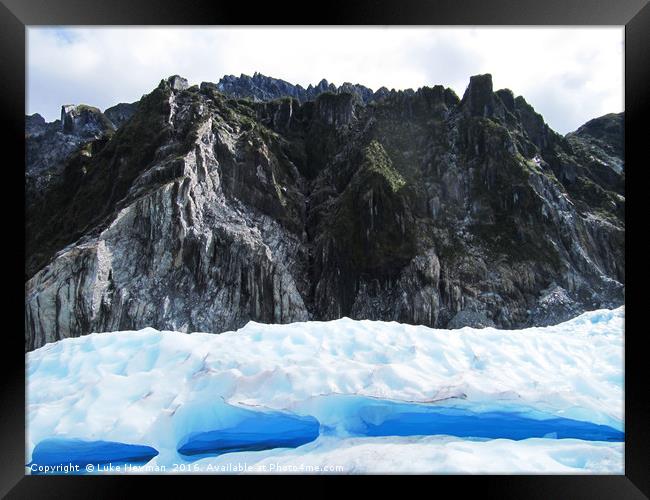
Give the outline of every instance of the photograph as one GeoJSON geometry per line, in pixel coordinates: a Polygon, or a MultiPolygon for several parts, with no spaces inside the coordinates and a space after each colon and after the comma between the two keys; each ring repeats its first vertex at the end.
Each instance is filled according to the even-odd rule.
{"type": "Polygon", "coordinates": [[[124,26],[33,25],[25,27],[25,252],[24,257],[25,475],[388,475],[392,474],[565,475],[626,475],[625,325],[626,283],[625,26],[124,26]]]}

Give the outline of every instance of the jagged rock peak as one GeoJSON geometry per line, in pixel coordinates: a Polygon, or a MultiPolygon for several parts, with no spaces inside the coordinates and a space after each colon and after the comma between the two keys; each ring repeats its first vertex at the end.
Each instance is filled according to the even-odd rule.
{"type": "MultiPolygon", "coordinates": [[[[611,113],[592,119],[573,132],[568,133],[565,137],[576,151],[580,151],[592,160],[592,170],[601,170],[601,177],[606,170],[602,172],[602,167],[610,168],[620,174],[624,169],[624,113],[611,113]]],[[[606,176],[610,185],[615,181],[616,175],[612,178],[610,172],[606,176]]]]}
{"type": "Polygon", "coordinates": [[[510,113],[515,113],[515,97],[511,89],[498,89],[495,93],[499,98],[506,108],[510,113]]]}
{"type": "Polygon", "coordinates": [[[47,125],[45,120],[40,114],[36,113],[25,117],[25,131],[26,135],[37,135],[43,133],[45,130],[47,125]]]}
{"type": "Polygon", "coordinates": [[[85,136],[98,136],[110,131],[116,130],[112,122],[97,108],[83,104],[77,105],[63,105],[61,109],[61,129],[63,133],[72,135],[85,136]]]}
{"type": "Polygon", "coordinates": [[[483,116],[487,117],[493,115],[495,106],[492,79],[491,73],[471,76],[469,84],[461,101],[461,105],[471,116],[483,116]]]}
{"type": "Polygon", "coordinates": [[[34,114],[26,116],[26,123],[34,125],[40,125],[38,124],[44,125],[46,122],[43,116],[38,113],[34,113],[34,114]]]}
{"type": "Polygon", "coordinates": [[[257,102],[274,100],[285,97],[292,97],[302,103],[315,100],[321,94],[326,92],[335,93],[350,93],[355,95],[364,103],[370,102],[373,98],[374,94],[372,90],[362,85],[346,82],[339,87],[323,78],[316,86],[309,84],[306,89],[299,85],[294,85],[284,80],[266,76],[256,71],[252,77],[242,74],[238,77],[230,74],[222,77],[216,85],[219,91],[231,97],[240,98],[247,98],[257,102]]]}
{"type": "Polygon", "coordinates": [[[319,95],[316,100],[316,107],[319,118],[329,125],[339,126],[351,123],[355,119],[354,109],[355,105],[358,101],[357,95],[345,93],[337,94],[327,92],[319,95]]]}
{"type": "Polygon", "coordinates": [[[620,113],[610,113],[594,119],[590,120],[573,132],[566,135],[581,137],[602,145],[605,141],[611,148],[613,153],[622,157],[624,148],[624,113],[620,113]]]}
{"type": "Polygon", "coordinates": [[[182,91],[188,89],[189,85],[188,80],[178,75],[173,75],[161,81],[161,87],[168,86],[174,91],[182,91]]]}
{"type": "Polygon", "coordinates": [[[240,98],[247,98],[257,101],[267,101],[282,97],[293,97],[298,98],[304,90],[299,86],[295,86],[283,80],[265,76],[261,73],[255,72],[253,77],[243,74],[238,77],[233,75],[226,75],[220,79],[216,86],[217,90],[231,97],[240,98]]]}

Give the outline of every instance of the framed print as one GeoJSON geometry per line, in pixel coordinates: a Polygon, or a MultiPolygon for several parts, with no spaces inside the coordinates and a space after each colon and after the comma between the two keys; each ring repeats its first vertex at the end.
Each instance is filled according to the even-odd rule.
{"type": "Polygon", "coordinates": [[[642,496],[648,494],[647,405],[639,330],[630,320],[641,317],[629,265],[639,201],[642,107],[647,101],[648,4],[630,1],[611,9],[595,2],[543,6],[495,2],[469,9],[445,3],[368,4],[324,12],[314,25],[298,18],[291,26],[262,10],[249,17],[237,7],[206,3],[138,2],[123,11],[123,4],[4,2],[2,40],[6,64],[2,107],[9,117],[7,169],[25,189],[17,198],[25,217],[8,216],[24,236],[24,252],[16,252],[16,303],[7,308],[25,332],[21,340],[11,328],[6,352],[3,492],[16,499],[34,495],[111,495],[105,485],[123,485],[137,477],[199,477],[319,476],[323,482],[343,476],[418,476],[417,480],[470,481],[503,497],[522,498],[534,491],[555,497],[642,496]]]}

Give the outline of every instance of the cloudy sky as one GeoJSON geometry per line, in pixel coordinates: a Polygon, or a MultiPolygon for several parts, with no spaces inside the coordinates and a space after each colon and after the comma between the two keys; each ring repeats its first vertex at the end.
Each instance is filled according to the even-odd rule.
{"type": "Polygon", "coordinates": [[[317,83],[323,78],[338,85],[346,81],[363,84],[375,90],[382,86],[401,89],[440,84],[451,87],[461,98],[471,75],[491,72],[495,89],[510,88],[517,95],[523,95],[557,132],[567,133],[593,117],[623,110],[624,32],[622,27],[540,28],[396,28],[162,28],[130,27],[126,28],[30,27],[27,31],[27,114],[40,113],[49,121],[59,118],[61,104],[91,104],[103,109],[119,102],[133,102],[153,89],[161,79],[179,73],[195,85],[203,81],[217,81],[225,74],[252,74],[256,71],[305,86],[317,83]]]}

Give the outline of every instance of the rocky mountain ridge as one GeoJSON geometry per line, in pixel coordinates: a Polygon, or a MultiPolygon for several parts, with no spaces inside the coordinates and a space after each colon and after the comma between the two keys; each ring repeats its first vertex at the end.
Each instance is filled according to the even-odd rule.
{"type": "Polygon", "coordinates": [[[283,80],[266,76],[256,72],[252,77],[242,74],[238,77],[231,75],[223,76],[216,85],[217,90],[231,97],[238,98],[248,98],[257,102],[269,101],[286,97],[293,98],[302,103],[316,99],[321,94],[326,92],[334,94],[345,93],[355,96],[360,102],[365,104],[379,100],[390,92],[384,86],[376,92],[362,85],[345,82],[341,86],[337,86],[323,78],[316,86],[310,84],[306,89],[299,85],[294,85],[283,80]]]}
{"type": "Polygon", "coordinates": [[[624,169],[617,123],[622,124],[622,114],[602,117],[563,137],[553,131],[524,99],[507,90],[493,90],[490,74],[473,76],[462,98],[441,86],[381,94],[332,88],[325,81],[314,98],[295,95],[296,90],[257,75],[249,80],[267,94],[245,95],[246,83],[226,76],[219,82],[191,86],[179,76],[169,77],[141,101],[102,113],[94,108],[63,108],[62,119],[49,125],[35,115],[26,119],[27,160],[26,321],[25,346],[29,350],[54,340],[100,331],[152,328],[216,333],[241,327],[250,320],[273,323],[345,317],[400,321],[437,327],[492,326],[507,328],[556,323],[587,309],[619,306],[624,300],[624,169]],[[294,93],[275,99],[278,92],[294,93]]]}

